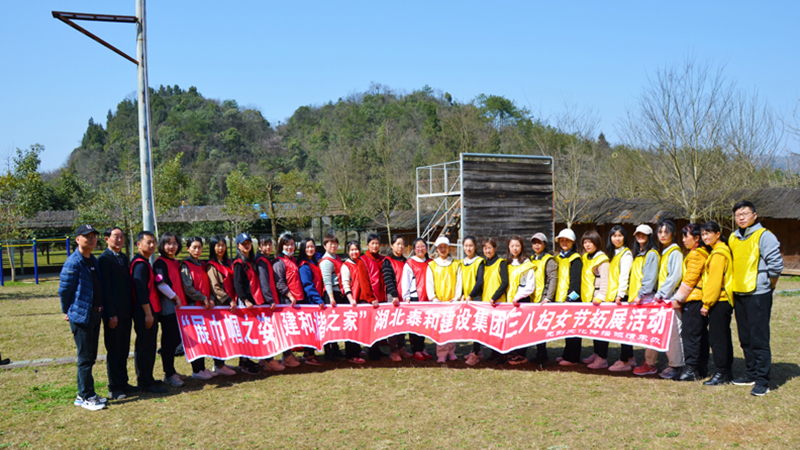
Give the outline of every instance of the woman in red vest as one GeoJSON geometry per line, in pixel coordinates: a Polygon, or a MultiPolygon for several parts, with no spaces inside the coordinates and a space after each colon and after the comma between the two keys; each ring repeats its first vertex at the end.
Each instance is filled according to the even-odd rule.
{"type": "MultiPolygon", "coordinates": [[[[357,267],[357,263],[361,255],[360,244],[356,241],[349,241],[345,247],[348,258],[342,263],[339,275],[340,289],[345,299],[347,299],[351,306],[355,306],[360,292],[357,267]]],[[[360,357],[361,353],[361,346],[355,342],[345,341],[345,355],[349,363],[360,364],[366,363],[364,359],[360,357]]]]}
{"type": "MultiPolygon", "coordinates": [[[[189,237],[186,242],[188,255],[181,264],[180,268],[183,290],[187,301],[193,301],[196,306],[201,306],[207,309],[213,308],[214,304],[210,297],[210,286],[209,279],[204,266],[200,259],[202,253],[203,243],[201,237],[189,237]]],[[[191,377],[196,379],[207,380],[217,375],[216,373],[208,371],[205,367],[205,362],[204,358],[199,358],[191,362],[193,372],[191,377]]]]}
{"type": "MultiPolygon", "coordinates": [[[[225,306],[230,308],[230,310],[234,310],[236,306],[236,295],[233,283],[233,272],[227,252],[227,245],[224,237],[218,235],[211,238],[209,242],[209,258],[205,267],[209,279],[210,289],[210,298],[214,306],[225,306]]],[[[222,375],[229,376],[237,374],[232,367],[225,364],[224,360],[218,359],[214,359],[214,372],[222,375]]]]}
{"type": "MultiPolygon", "coordinates": [[[[298,302],[303,300],[305,295],[303,289],[302,283],[299,276],[299,268],[293,255],[296,248],[294,237],[288,233],[284,233],[278,240],[276,251],[276,257],[272,264],[275,283],[279,298],[281,304],[290,304],[293,306],[298,302]]],[[[282,362],[285,367],[298,367],[300,363],[290,349],[284,352],[282,362]]]]}
{"type": "MultiPolygon", "coordinates": [[[[325,308],[323,299],[326,294],[322,278],[322,274],[318,264],[315,241],[310,237],[302,240],[299,247],[300,251],[297,259],[299,266],[299,274],[305,295],[304,304],[312,304],[317,305],[321,308],[325,308]]],[[[307,365],[318,366],[322,363],[316,358],[314,349],[306,348],[304,351],[304,360],[307,365]]]]}
{"type": "MultiPolygon", "coordinates": [[[[384,282],[386,288],[387,300],[390,300],[396,307],[403,298],[401,281],[403,270],[407,260],[403,254],[405,247],[405,241],[403,237],[399,235],[394,235],[391,242],[392,254],[384,258],[381,269],[384,282]]],[[[400,334],[388,338],[390,349],[390,360],[398,362],[405,358],[411,358],[412,355],[407,352],[405,348],[405,334],[400,334]]]]}
{"type": "MultiPolygon", "coordinates": [[[[270,257],[272,253],[272,239],[268,236],[261,236],[258,241],[259,243],[259,250],[256,256],[256,264],[261,293],[265,305],[269,305],[273,311],[279,301],[272,264],[270,257]]],[[[285,366],[273,358],[261,359],[260,363],[265,371],[281,371],[285,369],[285,366]]]]}
{"type": "MultiPolygon", "coordinates": [[[[427,253],[427,244],[423,239],[418,238],[411,244],[415,254],[406,261],[401,279],[402,299],[407,302],[416,301],[429,301],[427,296],[426,275],[430,260],[427,253]]],[[[413,358],[420,361],[431,359],[434,357],[425,351],[425,337],[414,334],[410,334],[411,347],[413,358]]]]}
{"type": "Polygon", "coordinates": [[[160,294],[162,311],[159,320],[162,329],[161,344],[161,352],[162,364],[165,375],[164,382],[169,385],[179,387],[184,385],[183,381],[186,377],[176,372],[174,365],[175,352],[181,341],[180,333],[176,313],[176,309],[186,304],[180,272],[180,263],[174,257],[181,252],[181,243],[178,237],[172,232],[166,232],[161,235],[158,244],[158,250],[159,256],[153,264],[153,269],[157,277],[160,275],[162,279],[156,286],[160,294]]]}
{"type": "MultiPolygon", "coordinates": [[[[233,263],[233,282],[237,297],[237,307],[250,309],[257,305],[263,304],[263,298],[261,294],[260,285],[257,273],[254,250],[251,237],[246,233],[241,233],[236,237],[237,253],[233,263]]],[[[248,358],[240,357],[239,364],[241,372],[250,375],[258,374],[261,370],[260,366],[248,358]]]]}

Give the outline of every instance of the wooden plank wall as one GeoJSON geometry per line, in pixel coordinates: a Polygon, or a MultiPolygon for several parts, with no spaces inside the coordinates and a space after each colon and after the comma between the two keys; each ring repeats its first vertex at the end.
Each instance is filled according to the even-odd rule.
{"type": "Polygon", "coordinates": [[[464,216],[462,220],[464,236],[473,235],[479,238],[495,237],[502,243],[512,236],[519,235],[528,240],[535,232],[542,232],[552,239],[553,233],[553,178],[552,165],[549,161],[530,159],[464,157],[463,170],[463,196],[464,216]]]}

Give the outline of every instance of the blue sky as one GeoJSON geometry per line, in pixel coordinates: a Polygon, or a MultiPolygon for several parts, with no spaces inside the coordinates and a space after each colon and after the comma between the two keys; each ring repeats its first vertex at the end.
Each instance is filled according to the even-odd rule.
{"type": "MultiPolygon", "coordinates": [[[[699,61],[725,65],[725,74],[747,92],[756,92],[788,120],[800,97],[800,26],[800,1],[611,2],[304,2],[151,0],[147,5],[149,42],[150,85],[196,86],[206,98],[235,99],[242,106],[256,107],[273,124],[288,118],[298,106],[322,104],[367,89],[372,81],[406,92],[428,85],[466,103],[481,93],[506,96],[544,118],[564,110],[566,104],[595,110],[601,119],[599,128],[612,144],[619,141],[617,126],[657,68],[680,63],[689,54],[699,61]]],[[[50,16],[52,10],[134,15],[135,0],[5,1],[0,26],[0,92],[0,156],[38,142],[45,146],[42,170],[59,168],[79,143],[90,117],[104,124],[107,112],[136,90],[136,66],[50,16]]],[[[79,23],[135,57],[135,29],[132,24],[79,23]]]]}

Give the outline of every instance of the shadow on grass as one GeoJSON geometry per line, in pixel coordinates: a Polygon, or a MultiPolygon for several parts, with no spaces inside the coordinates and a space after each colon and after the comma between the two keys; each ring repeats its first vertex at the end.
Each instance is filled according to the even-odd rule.
{"type": "Polygon", "coordinates": [[[0,302],[5,301],[34,300],[33,299],[51,298],[50,297],[57,300],[57,296],[53,295],[48,295],[41,292],[24,291],[10,292],[5,292],[0,288],[0,302]]]}

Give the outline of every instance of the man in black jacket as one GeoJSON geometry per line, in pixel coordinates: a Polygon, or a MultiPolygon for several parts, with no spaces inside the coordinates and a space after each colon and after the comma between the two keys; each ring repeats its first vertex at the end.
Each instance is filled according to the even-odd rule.
{"type": "Polygon", "coordinates": [[[128,383],[127,361],[129,352],[131,335],[133,306],[132,289],[128,256],[121,252],[124,245],[124,235],[122,230],[116,226],[105,229],[104,236],[108,247],[97,259],[103,275],[103,290],[105,294],[105,305],[103,317],[104,335],[105,346],[107,351],[107,366],[109,395],[111,399],[123,399],[137,388],[128,383]]]}

